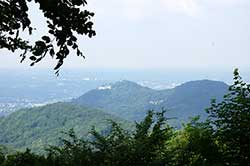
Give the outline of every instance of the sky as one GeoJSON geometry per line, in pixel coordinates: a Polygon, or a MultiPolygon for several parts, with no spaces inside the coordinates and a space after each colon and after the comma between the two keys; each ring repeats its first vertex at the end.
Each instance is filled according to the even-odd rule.
{"type": "MultiPolygon", "coordinates": [[[[79,44],[86,57],[85,60],[76,56],[72,52],[69,58],[65,61],[63,68],[100,69],[124,69],[157,70],[176,69],[180,70],[193,69],[203,70],[216,69],[231,70],[236,67],[244,69],[250,69],[250,0],[118,0],[88,0],[88,4],[87,9],[95,13],[93,20],[97,36],[91,39],[84,36],[79,36],[79,44]]],[[[30,6],[30,15],[34,25],[38,30],[29,38],[31,41],[40,37],[46,32],[46,24],[42,17],[42,13],[38,11],[38,5],[32,3],[30,6]]],[[[0,68],[29,68],[28,61],[22,64],[19,63],[20,59],[17,54],[13,54],[4,50],[0,50],[0,68]]],[[[48,58],[34,68],[52,68],[57,61],[48,58]]]]}

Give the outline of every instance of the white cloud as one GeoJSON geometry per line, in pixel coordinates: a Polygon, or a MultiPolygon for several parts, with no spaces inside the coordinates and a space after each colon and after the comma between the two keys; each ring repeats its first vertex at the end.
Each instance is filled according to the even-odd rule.
{"type": "Polygon", "coordinates": [[[168,11],[173,12],[185,14],[191,16],[195,16],[199,13],[200,9],[200,6],[198,5],[197,0],[161,0],[161,1],[164,6],[168,11]]]}
{"type": "Polygon", "coordinates": [[[124,0],[126,1],[122,1],[122,8],[123,6],[122,14],[127,17],[133,19],[138,20],[136,19],[140,19],[144,17],[145,17],[146,11],[147,6],[146,5],[143,1],[144,0],[124,0]]]}
{"type": "Polygon", "coordinates": [[[249,0],[201,0],[203,1],[207,4],[214,5],[224,5],[222,6],[229,5],[242,4],[247,2],[249,0]]]}
{"type": "Polygon", "coordinates": [[[149,16],[153,16],[158,15],[158,14],[167,12],[172,13],[180,13],[184,15],[190,16],[194,16],[199,14],[200,7],[197,2],[201,0],[121,0],[119,1],[115,0],[111,0],[105,1],[105,3],[101,1],[94,0],[89,3],[91,5],[90,8],[95,9],[93,10],[97,12],[95,13],[113,15],[125,17],[134,20],[140,20],[148,17],[149,16]]]}
{"type": "Polygon", "coordinates": [[[197,2],[197,0],[157,0],[159,1],[151,0],[123,0],[122,2],[123,10],[123,14],[128,17],[132,19],[136,19],[136,20],[144,18],[151,15],[154,15],[161,11],[166,12],[166,11],[170,13],[179,13],[190,16],[197,16],[199,12],[200,8],[200,7],[197,2]]]}
{"type": "Polygon", "coordinates": [[[187,16],[199,16],[205,11],[207,7],[221,7],[223,8],[228,6],[237,5],[241,5],[249,2],[249,0],[118,0],[120,1],[114,0],[101,1],[97,0],[89,1],[90,9],[95,9],[92,11],[96,11],[96,13],[108,15],[115,15],[119,17],[123,17],[128,18],[132,20],[139,20],[147,18],[153,15],[153,16],[168,12],[168,13],[181,14],[187,16]]]}

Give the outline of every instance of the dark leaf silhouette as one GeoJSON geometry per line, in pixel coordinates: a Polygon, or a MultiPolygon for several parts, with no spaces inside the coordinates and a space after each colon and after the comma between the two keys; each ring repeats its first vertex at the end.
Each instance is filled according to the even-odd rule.
{"type": "MultiPolygon", "coordinates": [[[[56,56],[56,59],[58,59],[58,63],[54,69],[58,72],[62,65],[64,60],[70,52],[70,48],[74,49],[78,48],[77,37],[73,34],[87,35],[85,36],[91,37],[97,35],[93,29],[93,23],[90,19],[94,16],[94,13],[81,9],[88,3],[84,0],[68,0],[64,1],[58,0],[49,1],[45,0],[34,0],[34,1],[40,5],[40,10],[42,11],[45,18],[47,20],[48,34],[46,34],[41,38],[42,40],[37,39],[34,45],[26,39],[19,36],[19,32],[20,30],[28,32],[29,35],[32,35],[34,29],[31,25],[31,22],[28,13],[28,3],[32,1],[32,0],[4,0],[0,2],[0,49],[4,48],[14,52],[18,50],[22,50],[23,52],[21,62],[25,59],[27,53],[32,53],[30,60],[32,61],[31,66],[32,66],[40,61],[47,55],[48,49],[50,47],[49,53],[52,57],[56,56]],[[57,51],[55,53],[55,47],[58,47],[57,51]]],[[[75,54],[82,56],[82,52],[78,49],[75,54]]]]}

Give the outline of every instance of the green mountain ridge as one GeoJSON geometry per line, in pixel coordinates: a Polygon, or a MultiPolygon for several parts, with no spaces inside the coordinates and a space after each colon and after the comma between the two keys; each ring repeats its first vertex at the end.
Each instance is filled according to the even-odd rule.
{"type": "Polygon", "coordinates": [[[16,149],[23,150],[27,147],[32,149],[33,151],[38,152],[43,150],[44,146],[51,145],[58,145],[60,142],[59,137],[63,137],[65,135],[61,132],[68,132],[71,128],[80,136],[87,138],[90,130],[94,125],[96,130],[103,132],[107,131],[109,128],[109,124],[108,120],[116,121],[120,123],[125,126],[130,126],[130,123],[126,121],[109,114],[96,109],[86,108],[68,103],[56,103],[40,107],[19,110],[19,111],[13,113],[6,117],[0,119],[0,144],[16,149]]]}
{"type": "Polygon", "coordinates": [[[156,90],[141,86],[133,82],[129,81],[122,81],[112,84],[108,85],[92,90],[71,101],[77,104],[87,106],[87,107],[96,108],[104,110],[108,113],[124,118],[128,120],[140,120],[144,118],[146,111],[152,109],[160,111],[163,108],[168,109],[167,116],[172,117],[176,117],[178,121],[187,121],[189,117],[200,115],[202,119],[207,116],[204,109],[208,107],[211,99],[215,98],[221,100],[226,93],[228,89],[228,85],[223,82],[218,81],[204,80],[200,80],[196,81],[191,81],[183,84],[172,89],[160,90],[156,90]]]}
{"type": "MultiPolygon", "coordinates": [[[[138,114],[138,117],[142,116],[144,117],[146,112],[148,109],[147,104],[150,98],[155,99],[160,96],[160,92],[154,90],[146,87],[141,86],[133,82],[129,81],[119,81],[119,82],[89,91],[77,99],[76,99],[71,102],[81,105],[89,107],[96,108],[104,110],[109,113],[113,114],[117,116],[127,118],[125,119],[133,121],[136,120],[141,120],[141,118],[135,118],[138,114]]],[[[168,95],[168,93],[163,93],[164,97],[168,95]]]]}

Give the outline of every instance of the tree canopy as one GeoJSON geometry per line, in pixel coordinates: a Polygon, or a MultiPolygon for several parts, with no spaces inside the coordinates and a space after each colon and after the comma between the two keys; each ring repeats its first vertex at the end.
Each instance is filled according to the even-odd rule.
{"type": "Polygon", "coordinates": [[[77,56],[84,56],[78,45],[76,34],[85,35],[91,38],[97,34],[93,29],[93,23],[91,19],[94,15],[94,13],[87,10],[82,10],[87,4],[86,0],[34,0],[34,2],[40,5],[40,10],[42,11],[47,23],[48,31],[44,36],[32,43],[26,39],[20,36],[20,32],[24,31],[30,35],[36,33],[35,28],[31,26],[31,20],[28,14],[29,9],[28,5],[32,0],[0,0],[0,49],[6,49],[13,52],[20,50],[22,51],[21,58],[21,62],[27,57],[28,53],[32,53],[28,56],[31,61],[31,66],[39,62],[47,55],[54,57],[58,60],[57,64],[54,69],[57,75],[65,59],[69,54],[71,50],[75,50],[77,56]]]}
{"type": "Polygon", "coordinates": [[[214,135],[219,144],[224,157],[223,158],[225,163],[227,163],[230,165],[245,165],[246,163],[250,163],[250,143],[249,145],[250,139],[250,85],[243,81],[239,74],[238,69],[235,69],[234,74],[234,84],[229,87],[229,93],[224,96],[224,101],[217,103],[214,99],[211,104],[211,107],[207,109],[209,116],[208,120],[211,126],[214,130],[214,135]]]}

